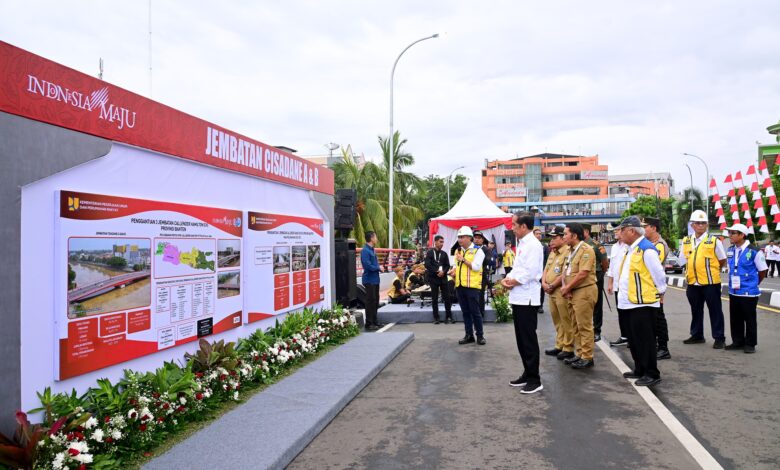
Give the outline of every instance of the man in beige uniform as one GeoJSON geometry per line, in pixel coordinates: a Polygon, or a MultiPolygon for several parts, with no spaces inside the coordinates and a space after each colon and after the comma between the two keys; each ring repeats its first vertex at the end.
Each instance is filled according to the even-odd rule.
{"type": "Polygon", "coordinates": [[[549,302],[552,319],[556,330],[556,342],[554,348],[545,350],[546,355],[555,356],[560,360],[574,357],[574,330],[568,308],[568,300],[563,297],[560,289],[562,282],[564,264],[569,252],[569,248],[563,241],[563,227],[554,227],[548,234],[550,238],[549,246],[551,248],[542,278],[542,287],[549,296],[549,302]]]}
{"type": "Polygon", "coordinates": [[[560,292],[568,301],[569,312],[572,317],[574,326],[574,335],[577,349],[575,356],[564,360],[565,363],[577,369],[588,368],[594,366],[593,355],[595,342],[593,326],[593,310],[598,297],[595,264],[596,257],[594,251],[584,240],[584,234],[582,226],[578,223],[572,223],[565,225],[563,241],[568,245],[570,251],[564,265],[563,285],[560,292]]]}

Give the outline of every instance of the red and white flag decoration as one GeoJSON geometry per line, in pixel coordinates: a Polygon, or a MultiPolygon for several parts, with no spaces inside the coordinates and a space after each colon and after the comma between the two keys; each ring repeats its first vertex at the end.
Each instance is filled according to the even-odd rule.
{"type": "Polygon", "coordinates": [[[718,223],[720,228],[723,232],[724,237],[725,236],[729,235],[726,229],[727,225],[725,218],[724,213],[721,202],[721,198],[717,187],[716,180],[712,178],[709,185],[713,203],[716,210],[716,215],[718,218],[718,223]]]}
{"type": "Polygon", "coordinates": [[[778,157],[777,155],[775,165],[778,169],[777,174],[780,175],[780,154],[778,154],[778,157]]]}
{"type": "MultiPolygon", "coordinates": [[[[780,230],[780,210],[767,167],[766,160],[762,159],[759,165],[759,170],[761,178],[763,182],[762,186],[765,192],[764,193],[767,198],[770,209],[770,213],[773,217],[773,221],[776,225],[775,230],[780,230]]],[[[776,164],[778,166],[778,170],[780,173],[780,156],[779,154],[776,164]]]]}
{"type": "Polygon", "coordinates": [[[769,231],[767,224],[766,216],[764,211],[762,198],[759,186],[758,174],[756,173],[754,165],[751,165],[745,175],[753,175],[755,180],[751,186],[753,205],[753,209],[755,209],[755,215],[757,219],[757,224],[761,233],[768,233],[769,231]]]}
{"type": "Polygon", "coordinates": [[[728,193],[729,199],[729,211],[731,215],[732,220],[734,224],[740,223],[740,216],[736,198],[735,195],[735,188],[732,176],[731,174],[728,174],[723,183],[732,186],[728,193]]]}

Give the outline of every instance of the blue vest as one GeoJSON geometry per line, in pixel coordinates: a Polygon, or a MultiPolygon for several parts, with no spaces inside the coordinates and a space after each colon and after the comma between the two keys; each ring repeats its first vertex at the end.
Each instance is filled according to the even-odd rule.
{"type": "Polygon", "coordinates": [[[729,292],[731,295],[752,296],[758,296],[760,295],[758,270],[755,263],[757,251],[751,244],[741,251],[737,265],[736,254],[737,248],[733,245],[728,248],[727,256],[729,268],[729,292]],[[732,285],[732,276],[739,276],[740,280],[740,288],[735,290],[732,285]]]}

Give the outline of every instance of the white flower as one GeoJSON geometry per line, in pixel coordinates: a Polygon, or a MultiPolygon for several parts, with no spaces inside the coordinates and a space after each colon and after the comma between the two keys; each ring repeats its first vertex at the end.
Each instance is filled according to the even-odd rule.
{"type": "Polygon", "coordinates": [[[181,404],[182,405],[186,405],[187,401],[185,397],[181,397],[180,396],[179,401],[181,404]]]}
{"type": "Polygon", "coordinates": [[[237,391],[235,391],[233,395],[233,399],[237,401],[239,400],[239,392],[237,391]]]}
{"type": "Polygon", "coordinates": [[[114,440],[118,440],[122,438],[122,435],[120,431],[116,429],[115,429],[111,432],[111,436],[114,440]]]}
{"type": "Polygon", "coordinates": [[[92,436],[94,440],[98,442],[103,442],[104,432],[102,429],[97,429],[93,432],[92,436]]]}
{"type": "Polygon", "coordinates": [[[64,458],[65,458],[64,453],[60,452],[61,453],[57,453],[57,454],[52,462],[53,468],[57,470],[59,470],[63,468],[63,464],[64,458]]]}
{"type": "Polygon", "coordinates": [[[138,400],[141,405],[146,405],[150,403],[151,401],[148,397],[142,396],[140,396],[138,400]]]}
{"type": "Polygon", "coordinates": [[[88,453],[81,453],[72,458],[78,462],[85,464],[92,463],[93,459],[92,455],[88,453]]]}
{"type": "Polygon", "coordinates": [[[128,411],[127,416],[130,419],[134,419],[138,418],[138,414],[136,409],[133,408],[128,411]]]}
{"type": "Polygon", "coordinates": [[[98,425],[98,421],[94,417],[90,417],[84,424],[84,428],[86,429],[90,429],[97,426],[98,425]]]}

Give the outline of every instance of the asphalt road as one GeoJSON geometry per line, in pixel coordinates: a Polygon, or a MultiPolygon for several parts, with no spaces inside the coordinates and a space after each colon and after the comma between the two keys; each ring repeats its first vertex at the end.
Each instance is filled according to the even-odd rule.
{"type": "MultiPolygon", "coordinates": [[[[415,332],[416,340],[370,383],[290,465],[291,469],[384,468],[506,468],[563,469],[638,468],[692,469],[700,466],[597,346],[595,368],[583,371],[572,370],[552,357],[542,355],[541,368],[544,391],[527,397],[507,384],[522,372],[511,324],[488,324],[486,330],[487,346],[456,344],[463,332],[461,323],[454,325],[415,324],[393,327],[415,332]]],[[[780,468],[780,380],[778,362],[780,358],[780,310],[759,309],[759,343],[756,355],[713,349],[708,322],[704,322],[708,337],[705,345],[682,345],[682,340],[687,337],[690,315],[683,291],[671,287],[666,298],[673,359],[659,362],[663,382],[653,390],[657,397],[724,468],[771,469],[780,468]]],[[[538,331],[542,348],[552,346],[553,330],[549,314],[541,315],[538,331]]],[[[617,315],[605,309],[604,338],[617,337],[617,315]]],[[[629,351],[618,347],[618,355],[631,366],[629,351]]],[[[728,326],[728,301],[723,303],[728,326]]]]}

